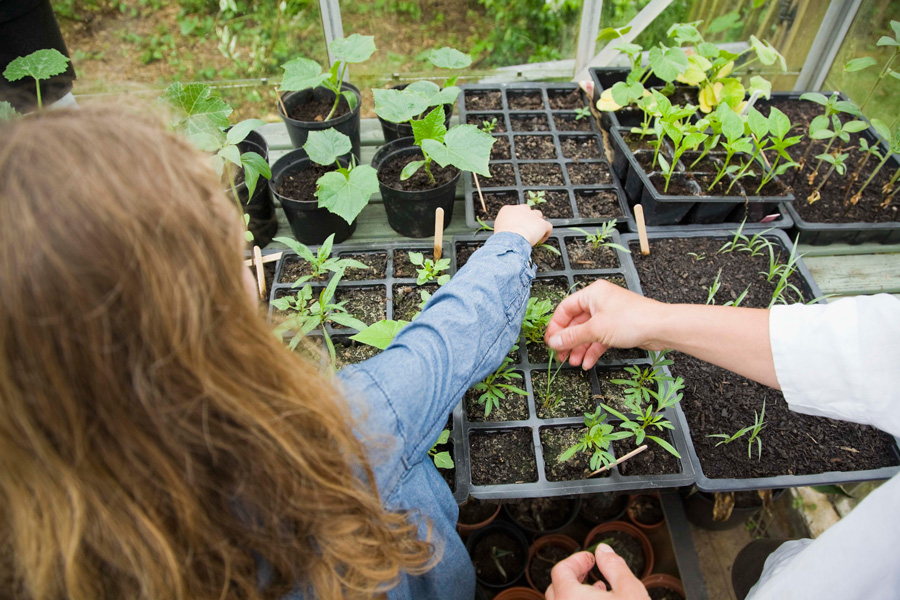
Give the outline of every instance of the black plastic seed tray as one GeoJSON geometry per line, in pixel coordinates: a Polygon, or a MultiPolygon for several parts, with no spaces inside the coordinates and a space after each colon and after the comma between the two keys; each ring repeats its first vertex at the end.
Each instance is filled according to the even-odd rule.
{"type": "MultiPolygon", "coordinates": [[[[833,471],[814,474],[796,475],[783,475],[753,478],[719,478],[713,479],[706,476],[691,437],[688,424],[683,421],[685,438],[688,451],[684,458],[696,476],[696,485],[700,490],[708,492],[727,492],[788,487],[842,484],[870,480],[887,479],[900,472],[900,439],[894,438],[893,458],[898,462],[898,466],[856,471],[833,471]]],[[[724,242],[732,239],[735,234],[732,230],[721,229],[717,231],[695,232],[672,231],[647,233],[652,254],[654,240],[670,238],[713,238],[724,242]]],[[[797,257],[797,270],[803,282],[801,290],[806,298],[823,301],[823,295],[802,259],[797,257]]],[[[793,244],[785,232],[780,230],[773,230],[764,236],[777,244],[788,254],[793,250],[793,244]]],[[[639,242],[637,234],[629,233],[622,236],[623,246],[637,249],[639,242]]],[[[639,282],[636,291],[643,294],[639,282]]]]}
{"type": "MultiPolygon", "coordinates": [[[[568,481],[550,481],[546,470],[549,460],[545,455],[541,434],[550,429],[580,429],[584,427],[583,413],[565,417],[540,418],[539,409],[543,412],[533,378],[545,376],[548,368],[546,350],[528,346],[522,337],[511,367],[523,377],[513,382],[527,391],[527,416],[509,421],[478,420],[483,414],[483,407],[473,401],[472,418],[468,414],[465,397],[454,411],[454,422],[460,424],[464,443],[461,448],[462,468],[456,472],[466,478],[461,484],[467,486],[471,495],[479,499],[503,499],[679,487],[694,483],[693,467],[686,459],[677,461],[677,473],[648,475],[624,475],[620,467],[613,467],[608,475],[568,481]],[[489,484],[473,480],[472,469],[472,438],[493,434],[520,436],[531,449],[536,475],[528,480],[489,484]]],[[[585,239],[581,233],[565,229],[556,229],[547,242],[561,250],[558,265],[540,268],[532,289],[532,296],[541,296],[537,289],[548,282],[556,285],[563,295],[598,278],[605,278],[630,289],[636,289],[636,274],[628,254],[615,250],[617,264],[609,268],[593,268],[575,263],[570,258],[566,243],[585,239]]],[[[646,351],[633,350],[610,356],[605,355],[597,366],[586,373],[579,368],[564,367],[562,372],[579,381],[585,392],[590,386],[590,411],[600,405],[601,381],[606,382],[610,374],[632,364],[640,365],[648,363],[646,351]]],[[[487,239],[486,233],[454,237],[454,268],[458,270],[471,251],[487,239]]],[[[685,423],[680,407],[665,410],[666,417],[676,426],[669,436],[671,442],[683,457],[687,457],[687,443],[684,437],[685,423]]],[[[631,439],[613,443],[613,454],[621,456],[630,449],[631,439]]],[[[486,460],[504,462],[507,457],[493,455],[486,460]]],[[[661,453],[666,452],[648,440],[649,448],[661,453]]],[[[612,241],[619,243],[619,234],[615,233],[612,241]]],[[[615,419],[608,418],[607,422],[616,423],[615,419]]],[[[480,462],[482,458],[477,456],[473,459],[480,462]]]]}
{"type": "Polygon", "coordinates": [[[621,185],[606,157],[603,139],[592,116],[577,118],[576,108],[588,108],[589,100],[575,84],[529,83],[479,84],[461,86],[460,122],[479,126],[497,119],[493,134],[497,138],[490,163],[492,178],[478,178],[487,208],[487,214],[482,209],[475,182],[471,173],[464,176],[466,223],[472,229],[480,228],[477,217],[490,224],[502,204],[523,204],[527,202],[528,192],[543,193],[548,202],[538,206],[555,226],[590,224],[614,220],[624,224],[626,207],[621,185]]]}

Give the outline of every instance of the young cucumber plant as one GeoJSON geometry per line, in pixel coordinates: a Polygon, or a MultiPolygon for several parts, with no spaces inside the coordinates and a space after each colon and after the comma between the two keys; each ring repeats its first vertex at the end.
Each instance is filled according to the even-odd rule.
{"type": "Polygon", "coordinates": [[[594,472],[602,466],[609,466],[616,461],[610,450],[610,446],[613,441],[629,438],[631,434],[626,431],[614,431],[614,425],[605,423],[606,414],[601,415],[602,409],[598,407],[593,413],[586,413],[584,417],[584,423],[587,429],[580,441],[566,450],[558,456],[557,462],[561,463],[569,460],[577,453],[582,452],[590,454],[590,467],[594,472]]]}
{"type": "Polygon", "coordinates": [[[707,437],[718,438],[723,439],[715,445],[717,447],[723,444],[729,444],[749,433],[748,444],[748,457],[752,457],[753,445],[756,441],[758,457],[761,461],[762,442],[760,434],[765,425],[765,398],[761,410],[758,414],[755,411],[755,418],[753,424],[738,430],[733,434],[711,434],[707,437]]]}
{"type": "MultiPolygon", "coordinates": [[[[483,393],[478,398],[478,402],[484,406],[485,410],[484,416],[488,417],[494,408],[499,408],[499,402],[505,398],[505,391],[524,396],[528,395],[526,391],[512,384],[514,379],[522,379],[522,375],[514,371],[512,367],[513,359],[505,355],[502,364],[482,381],[474,385],[472,389],[483,393]]],[[[518,350],[518,346],[514,345],[510,351],[514,352],[518,350]]]]}
{"type": "Polygon", "coordinates": [[[282,243],[308,263],[312,271],[312,275],[303,275],[293,284],[295,288],[311,279],[317,279],[328,273],[342,273],[348,268],[371,269],[371,267],[353,259],[339,259],[331,256],[332,247],[335,234],[331,234],[319,248],[315,254],[307,246],[292,238],[282,237],[275,237],[274,241],[282,243]]]}
{"type": "Polygon", "coordinates": [[[353,155],[348,167],[343,167],[338,159],[351,151],[352,144],[350,138],[332,128],[319,131],[310,131],[306,142],[303,147],[313,162],[323,166],[337,166],[335,170],[324,173],[318,180],[315,194],[320,208],[324,208],[344,219],[348,223],[352,223],[367,204],[371,196],[379,190],[377,171],[369,165],[356,165],[353,155]]]}
{"type": "MultiPolygon", "coordinates": [[[[10,62],[4,70],[3,75],[8,81],[13,82],[30,76],[35,80],[36,92],[36,98],[38,110],[42,109],[42,102],[40,82],[65,72],[70,61],[67,57],[55,49],[40,49],[26,56],[16,58],[10,62]]],[[[14,113],[10,104],[3,102],[8,108],[0,107],[0,121],[4,120],[3,114],[9,115],[14,113]]]]}
{"type": "Polygon", "coordinates": [[[331,120],[343,96],[352,112],[357,106],[357,98],[354,92],[341,90],[349,63],[361,63],[369,59],[376,49],[373,36],[366,36],[358,34],[353,34],[347,37],[333,40],[329,45],[329,49],[335,61],[330,70],[324,72],[318,62],[302,57],[296,58],[282,65],[284,74],[279,88],[284,91],[296,91],[310,88],[323,87],[333,92],[335,96],[334,103],[324,121],[331,120]]]}
{"type": "Polygon", "coordinates": [[[437,447],[448,442],[449,441],[450,431],[445,428],[440,434],[437,440],[428,453],[436,467],[440,469],[452,469],[455,465],[449,451],[438,452],[437,447]]]}
{"type": "Polygon", "coordinates": [[[619,244],[614,243],[611,239],[616,225],[616,221],[612,220],[602,223],[600,229],[595,229],[594,233],[590,233],[582,228],[571,227],[572,230],[582,233],[586,237],[586,242],[592,246],[595,250],[602,246],[622,251],[630,254],[630,250],[619,244]]]}
{"type": "Polygon", "coordinates": [[[443,285],[449,281],[451,277],[450,275],[442,272],[448,269],[451,262],[449,258],[443,258],[436,261],[424,257],[423,253],[411,251],[408,254],[411,263],[417,266],[417,285],[422,285],[430,281],[436,281],[438,285],[443,285]]]}

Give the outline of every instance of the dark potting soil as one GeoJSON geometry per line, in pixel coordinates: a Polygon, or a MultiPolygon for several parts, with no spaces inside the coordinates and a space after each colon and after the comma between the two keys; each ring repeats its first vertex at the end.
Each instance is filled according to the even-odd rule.
{"type": "Polygon", "coordinates": [[[589,285],[598,280],[605,280],[620,287],[627,288],[626,280],[622,276],[608,275],[574,275],[575,286],[575,290],[579,290],[589,285]]]}
{"type": "Polygon", "coordinates": [[[411,162],[422,159],[422,155],[419,153],[396,156],[386,160],[378,170],[378,179],[384,185],[392,189],[404,191],[416,191],[434,189],[450,182],[456,177],[459,171],[456,167],[450,166],[444,168],[433,161],[430,167],[434,180],[432,184],[424,167],[420,168],[413,176],[406,180],[401,180],[400,175],[404,167],[411,162]]]}
{"type": "Polygon", "coordinates": [[[473,525],[482,523],[492,516],[497,509],[497,504],[485,502],[470,497],[468,501],[459,506],[459,513],[458,522],[467,525],[473,525]]]}
{"type": "Polygon", "coordinates": [[[632,517],[642,524],[649,526],[659,523],[664,519],[664,516],[659,499],[653,495],[645,494],[640,494],[635,497],[631,503],[630,510],[632,517]]]}
{"type": "Polygon", "coordinates": [[[537,589],[542,590],[546,590],[552,582],[551,573],[553,566],[562,560],[568,557],[572,552],[568,549],[561,546],[545,545],[536,552],[531,561],[529,568],[529,574],[532,582],[537,589]]]}
{"type": "Polygon", "coordinates": [[[507,91],[507,102],[511,110],[540,110],[544,108],[542,93],[539,91],[521,92],[507,91]]]}
{"type": "Polygon", "coordinates": [[[471,433],[469,441],[470,455],[471,480],[474,485],[509,484],[534,482],[538,480],[536,462],[530,428],[498,431],[479,431],[471,433]]]}
{"type": "Polygon", "coordinates": [[[568,283],[566,279],[562,277],[546,277],[535,279],[532,284],[531,296],[540,299],[549,299],[554,306],[568,295],[568,283]]]}
{"type": "Polygon", "coordinates": [[[649,181],[655,188],[660,195],[675,196],[687,196],[696,195],[694,187],[690,184],[690,180],[683,174],[676,172],[671,176],[667,188],[665,177],[660,173],[654,173],[649,176],[649,181]]]}
{"type": "MultiPolygon", "coordinates": [[[[395,250],[393,253],[393,276],[396,278],[416,278],[418,266],[412,264],[409,257],[409,250],[395,250]]],[[[433,250],[428,249],[414,250],[421,253],[424,259],[433,260],[434,256],[433,250]]]]}
{"type": "Polygon", "coordinates": [[[653,588],[648,590],[648,593],[651,600],[684,600],[684,596],[677,592],[677,591],[665,588],[653,588]]]}
{"type": "Polygon", "coordinates": [[[545,218],[554,219],[573,218],[574,214],[569,199],[568,191],[560,190],[547,190],[544,194],[545,203],[535,206],[535,208],[539,209],[545,218]]]}
{"type": "Polygon", "coordinates": [[[476,114],[468,114],[466,120],[467,124],[474,125],[482,129],[485,129],[484,122],[491,123],[496,119],[496,123],[493,123],[492,133],[502,133],[506,132],[505,122],[502,115],[476,114]]]}
{"type": "Polygon", "coordinates": [[[611,493],[599,493],[583,496],[581,509],[579,514],[584,518],[592,523],[599,524],[616,518],[622,514],[626,508],[628,495],[611,493]]]}
{"type": "MultiPolygon", "coordinates": [[[[312,275],[312,268],[309,262],[298,256],[289,256],[284,259],[282,273],[278,283],[291,283],[297,281],[301,276],[312,275]]],[[[325,281],[330,278],[331,272],[326,271],[318,276],[311,279],[310,281],[325,281]]]]}
{"type": "Polygon", "coordinates": [[[467,111],[490,110],[502,110],[502,95],[500,91],[466,91],[464,98],[467,111]]]}
{"type": "MultiPolygon", "coordinates": [[[[543,246],[549,246],[559,251],[559,243],[554,239],[549,239],[541,247],[532,249],[532,259],[538,268],[538,272],[542,272],[562,270],[564,266],[562,258],[560,254],[554,253],[543,246]]],[[[545,212],[545,216],[550,216],[545,212]]]]}
{"type": "Polygon", "coordinates": [[[512,131],[516,132],[529,131],[549,131],[549,123],[547,117],[543,115],[510,115],[510,124],[512,131]]]}
{"type": "MultiPolygon", "coordinates": [[[[646,439],[642,442],[648,446],[646,450],[621,463],[617,467],[622,476],[634,476],[668,474],[676,474],[681,472],[678,461],[675,457],[652,440],[646,439]]],[[[613,443],[618,458],[637,448],[632,439],[621,441],[613,443]]],[[[649,433],[665,440],[674,446],[673,442],[668,433],[653,430],[649,433]]]]}
{"type": "Polygon", "coordinates": [[[381,352],[378,348],[349,340],[342,342],[333,338],[336,357],[336,367],[338,370],[346,366],[353,364],[357,364],[375,356],[381,352]]]}
{"type": "MultiPolygon", "coordinates": [[[[578,452],[565,462],[559,462],[558,457],[571,447],[580,442],[587,429],[583,427],[562,427],[558,428],[541,428],[540,435],[545,465],[545,476],[548,481],[574,481],[586,479],[591,474],[590,463],[591,454],[584,452],[578,452]]],[[[596,477],[608,477],[609,473],[605,472],[596,477]]]]}
{"type": "Polygon", "coordinates": [[[518,195],[514,192],[483,192],[484,203],[487,211],[482,210],[481,202],[477,194],[473,194],[473,200],[475,213],[477,217],[483,220],[494,220],[502,207],[506,205],[514,205],[518,204],[518,195]]]}
{"type": "Polygon", "coordinates": [[[408,285],[395,285],[393,289],[393,319],[411,321],[414,316],[420,311],[420,304],[422,303],[421,292],[425,291],[433,295],[438,289],[437,284],[429,283],[422,286],[408,285]]]}
{"type": "Polygon", "coordinates": [[[340,254],[339,258],[353,259],[369,266],[371,269],[348,268],[345,270],[342,281],[358,281],[378,279],[383,279],[386,277],[387,259],[387,254],[383,252],[376,252],[374,253],[352,253],[340,254]]]}
{"type": "MultiPolygon", "coordinates": [[[[700,187],[700,196],[725,196],[742,197],[744,194],[744,188],[739,184],[732,185],[733,178],[727,176],[718,181],[710,190],[709,187],[717,176],[715,173],[693,173],[692,177],[700,187]],[[727,189],[731,186],[730,191],[727,189]]],[[[754,188],[749,188],[747,194],[755,195],[754,188]]]]}
{"type": "Polygon", "coordinates": [[[479,179],[482,188],[499,187],[510,187],[516,185],[515,174],[512,164],[506,163],[489,164],[489,168],[491,175],[490,179],[483,177],[479,179]]]}
{"type": "Polygon", "coordinates": [[[506,504],[506,509],[513,521],[523,529],[540,532],[548,532],[562,528],[573,518],[577,509],[576,501],[570,498],[558,497],[545,497],[543,498],[532,498],[513,501],[506,504]]]}
{"type": "Polygon", "coordinates": [[[561,152],[565,158],[574,159],[587,159],[602,158],[602,153],[595,137],[568,137],[560,139],[561,152]]]}
{"type": "Polygon", "coordinates": [[[468,261],[472,254],[484,245],[484,242],[467,242],[465,243],[457,243],[456,246],[457,271],[463,267],[468,261]]]}
{"type": "Polygon", "coordinates": [[[592,130],[590,117],[579,119],[576,117],[575,113],[570,113],[553,115],[554,124],[557,130],[562,131],[590,131],[592,130]]]}
{"type": "Polygon", "coordinates": [[[523,135],[519,135],[514,137],[516,157],[521,160],[548,159],[556,158],[557,155],[552,136],[548,135],[539,136],[535,135],[527,136],[523,135]]]}
{"type": "MultiPolygon", "coordinates": [[[[683,354],[673,353],[672,373],[685,379],[685,391],[681,405],[690,427],[693,442],[707,478],[748,478],[790,474],[796,475],[836,471],[873,469],[896,464],[890,436],[870,427],[791,412],[781,393],[683,354]],[[757,460],[756,445],[749,458],[746,438],[716,447],[717,438],[708,438],[710,434],[732,433],[753,423],[755,412],[761,411],[764,398],[766,402],[765,413],[766,425],[761,434],[763,460],[757,460]]],[[[645,296],[669,303],[706,303],[709,287],[721,267],[721,286],[715,297],[717,305],[736,298],[750,285],[742,306],[760,308],[768,305],[774,287],[759,272],[768,270],[768,258],[761,255],[752,258],[747,252],[715,253],[724,241],[696,238],[655,240],[650,256],[635,255],[634,260],[645,296]]],[[[795,274],[790,281],[802,289],[800,278],[795,274]]],[[[806,300],[790,296],[789,302],[806,300]]],[[[783,262],[786,253],[779,250],[783,262]]]]}
{"type": "Polygon", "coordinates": [[[768,182],[760,188],[761,179],[759,175],[743,177],[740,181],[740,185],[744,188],[745,192],[748,196],[756,195],[766,197],[785,196],[788,192],[787,188],[778,181],[774,180],[768,182]]]}
{"type": "MultiPolygon", "coordinates": [[[[591,548],[597,544],[602,543],[609,545],[617,554],[625,560],[633,574],[638,577],[642,575],[646,561],[642,547],[639,541],[624,531],[608,531],[596,535],[590,542],[591,548]]],[[[603,579],[595,566],[591,571],[598,579],[603,579]]]]}
{"type": "Polygon", "coordinates": [[[489,533],[475,545],[472,551],[472,560],[477,576],[487,583],[498,586],[515,581],[522,575],[527,557],[527,548],[523,548],[516,539],[503,532],[489,533]]]}
{"type": "MultiPolygon", "coordinates": [[[[572,269],[599,269],[616,268],[620,265],[616,252],[611,248],[604,246],[599,246],[595,248],[592,244],[586,242],[584,238],[566,238],[566,247],[569,258],[569,262],[572,269]]],[[[585,230],[594,233],[589,228],[585,230]]]]}
{"type": "Polygon", "coordinates": [[[317,180],[324,174],[335,170],[334,166],[323,166],[312,163],[302,170],[297,168],[292,169],[283,173],[276,189],[277,193],[285,197],[300,201],[316,201],[315,193],[317,180]]]}
{"type": "MultiPolygon", "coordinates": [[[[596,405],[592,395],[590,380],[588,373],[581,369],[561,369],[553,380],[550,387],[550,399],[546,400],[547,392],[546,388],[548,375],[546,370],[536,370],[531,372],[532,384],[538,418],[544,419],[568,417],[582,417],[584,413],[593,411],[596,405]]],[[[551,369],[551,376],[556,369],[555,364],[551,369]]]]}
{"type": "Polygon", "coordinates": [[[525,186],[551,186],[564,185],[563,175],[559,165],[555,163],[525,163],[519,165],[519,170],[522,183],[525,186]]]}
{"type": "MultiPolygon", "coordinates": [[[[334,295],[335,302],[345,302],[343,307],[349,314],[370,325],[387,318],[386,307],[386,298],[384,288],[380,287],[338,287],[334,295]]],[[[345,327],[336,323],[332,323],[333,328],[340,329],[345,327]]]]}
{"type": "Polygon", "coordinates": [[[575,190],[575,200],[579,215],[583,218],[614,218],[622,216],[622,212],[618,201],[618,197],[615,191],[607,190],[575,190]]]}
{"type": "Polygon", "coordinates": [[[576,88],[570,91],[558,90],[547,90],[549,103],[552,110],[568,110],[585,107],[585,101],[582,96],[580,89],[576,88]]]}
{"type": "Polygon", "coordinates": [[[491,150],[490,160],[507,160],[511,158],[511,145],[508,137],[504,136],[494,136],[496,140],[491,150]]]}
{"type": "Polygon", "coordinates": [[[599,390],[597,397],[598,403],[606,405],[620,412],[627,412],[625,405],[625,401],[624,386],[618,384],[612,383],[612,379],[627,379],[632,377],[624,371],[618,370],[610,371],[597,369],[596,373],[598,378],[599,390]]]}
{"type": "Polygon", "coordinates": [[[607,162],[589,162],[587,163],[570,163],[566,165],[569,177],[573,185],[596,185],[613,184],[613,179],[607,162]]]}
{"type": "MultiPolygon", "coordinates": [[[[334,99],[322,98],[320,99],[311,99],[292,108],[289,117],[295,120],[310,122],[321,122],[325,120],[334,105],[334,99]]],[[[341,96],[334,113],[330,117],[334,119],[349,113],[351,110],[345,97],[341,96]]]]}
{"type": "Polygon", "coordinates": [[[713,160],[711,154],[708,154],[701,159],[697,160],[700,155],[700,152],[686,152],[681,156],[681,160],[684,164],[686,169],[696,173],[711,173],[716,174],[719,169],[719,164],[713,160]]]}
{"type": "MultiPolygon", "coordinates": [[[[657,171],[661,168],[658,160],[658,156],[651,151],[640,150],[634,153],[635,159],[644,171],[645,173],[649,173],[653,171],[657,171]]],[[[666,152],[660,152],[659,155],[663,156],[671,164],[671,156],[666,152]]],[[[682,164],[680,163],[676,165],[676,171],[682,171],[683,169],[682,164]]]]}
{"type": "MultiPolygon", "coordinates": [[[[527,397],[501,388],[505,398],[499,401],[499,406],[494,407],[486,418],[485,413],[485,404],[478,400],[484,392],[473,389],[468,390],[464,396],[467,418],[469,422],[498,422],[524,420],[528,418],[527,397]]],[[[524,379],[513,379],[512,380],[499,382],[524,389],[524,379]]],[[[522,372],[516,372],[521,376],[522,372]]]]}
{"type": "Polygon", "coordinates": [[[648,135],[642,136],[636,133],[626,133],[622,136],[625,143],[632,152],[643,150],[651,152],[655,152],[655,147],[650,143],[656,139],[653,135],[648,135]]]}

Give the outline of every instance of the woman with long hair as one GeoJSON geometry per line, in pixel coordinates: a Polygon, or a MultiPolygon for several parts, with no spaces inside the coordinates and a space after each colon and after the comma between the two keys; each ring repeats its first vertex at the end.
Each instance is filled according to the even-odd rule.
{"type": "Polygon", "coordinates": [[[474,590],[473,568],[455,531],[457,504],[426,454],[464,391],[498,365],[516,337],[534,272],[529,250],[551,231],[538,212],[523,206],[505,208],[496,220],[496,232],[383,353],[334,377],[287,350],[266,325],[246,285],[241,222],[203,156],[145,112],[105,107],[35,114],[0,127],[0,552],[0,597],[27,600],[145,599],[176,600],[299,598],[472,598],[474,590]]]}

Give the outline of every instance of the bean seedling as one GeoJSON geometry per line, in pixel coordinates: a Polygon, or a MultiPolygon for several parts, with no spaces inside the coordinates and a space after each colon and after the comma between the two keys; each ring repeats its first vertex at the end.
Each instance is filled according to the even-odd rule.
{"type": "Polygon", "coordinates": [[[534,190],[528,190],[526,193],[526,203],[528,207],[533,207],[547,203],[546,194],[544,190],[532,191],[534,190]]]}
{"type": "Polygon", "coordinates": [[[450,431],[445,428],[440,434],[437,440],[428,453],[432,459],[435,466],[440,469],[451,469],[455,467],[454,462],[448,451],[437,452],[437,446],[448,443],[450,431]]]}

